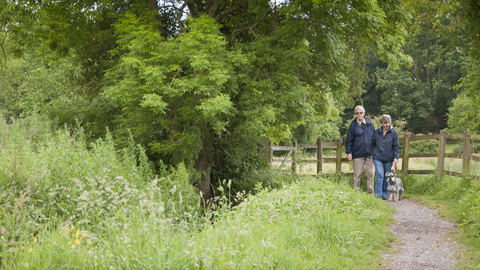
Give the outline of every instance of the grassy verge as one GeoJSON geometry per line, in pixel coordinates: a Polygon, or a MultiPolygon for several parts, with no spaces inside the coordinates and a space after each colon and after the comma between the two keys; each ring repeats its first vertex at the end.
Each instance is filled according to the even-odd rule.
{"type": "Polygon", "coordinates": [[[73,224],[68,227],[42,231],[23,248],[15,258],[15,263],[5,265],[7,269],[33,268],[38,269],[59,269],[79,267],[85,269],[106,269],[111,267],[125,269],[280,269],[375,269],[381,259],[381,255],[395,237],[385,227],[393,221],[389,218],[393,209],[382,201],[353,190],[349,187],[326,179],[304,178],[280,190],[269,191],[264,188],[233,209],[215,212],[214,222],[210,219],[170,220],[153,209],[158,206],[140,204],[135,212],[116,217],[115,222],[103,223],[102,227],[73,224]]]}

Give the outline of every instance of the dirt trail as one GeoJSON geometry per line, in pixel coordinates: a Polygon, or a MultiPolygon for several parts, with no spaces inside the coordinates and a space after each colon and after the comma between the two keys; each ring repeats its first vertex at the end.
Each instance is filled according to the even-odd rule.
{"type": "Polygon", "coordinates": [[[458,244],[447,234],[455,229],[455,223],[438,217],[437,213],[438,209],[431,209],[414,201],[405,199],[398,202],[387,202],[397,210],[393,215],[397,222],[390,227],[390,230],[394,232],[399,238],[400,242],[394,246],[396,253],[383,255],[384,263],[380,267],[387,270],[431,269],[440,270],[453,269],[458,258],[455,253],[458,249],[458,244]]]}

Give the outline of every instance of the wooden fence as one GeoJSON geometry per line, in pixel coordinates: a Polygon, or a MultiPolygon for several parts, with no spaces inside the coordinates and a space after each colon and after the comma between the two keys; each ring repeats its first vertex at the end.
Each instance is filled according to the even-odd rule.
{"type": "MultiPolygon", "coordinates": [[[[466,131],[462,134],[447,134],[447,130],[441,130],[439,134],[427,135],[414,135],[407,132],[404,136],[399,138],[399,142],[403,145],[403,153],[400,153],[399,159],[402,159],[402,165],[400,173],[405,174],[431,174],[448,175],[460,177],[462,176],[471,177],[480,180],[480,176],[470,175],[470,164],[471,160],[476,161],[480,161],[480,156],[475,155],[471,155],[471,140],[480,140],[480,135],[471,135],[470,131],[466,131]],[[428,153],[414,154],[410,153],[410,142],[414,141],[431,140],[438,140],[439,144],[437,153],[428,153]],[[409,170],[409,158],[431,158],[437,158],[437,166],[436,170],[409,170]],[[461,154],[451,153],[446,153],[446,139],[458,139],[463,140],[463,150],[461,154]],[[462,172],[458,172],[445,170],[445,158],[455,158],[463,160],[462,167],[462,172]]],[[[281,162],[281,166],[285,163],[291,163],[291,170],[295,173],[297,169],[297,164],[306,163],[317,163],[317,174],[322,174],[323,163],[335,163],[336,171],[341,172],[342,162],[348,162],[347,158],[342,156],[345,144],[341,138],[335,142],[326,142],[319,138],[316,144],[298,144],[294,141],[293,146],[275,146],[271,143],[270,161],[272,165],[276,162],[281,162]],[[309,149],[313,148],[317,149],[316,160],[308,159],[296,159],[298,149],[309,149]],[[335,158],[323,157],[323,149],[337,149],[335,158]],[[289,151],[288,155],[284,158],[274,158],[273,151],[289,151]]]]}

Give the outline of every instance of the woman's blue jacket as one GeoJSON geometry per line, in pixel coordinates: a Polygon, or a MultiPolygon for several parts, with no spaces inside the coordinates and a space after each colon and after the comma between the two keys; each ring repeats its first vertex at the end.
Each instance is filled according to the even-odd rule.
{"type": "Polygon", "coordinates": [[[378,160],[382,162],[392,162],[399,159],[399,155],[400,149],[397,131],[391,126],[384,136],[383,132],[382,127],[377,128],[373,135],[371,143],[369,149],[371,156],[374,160],[378,160]]]}

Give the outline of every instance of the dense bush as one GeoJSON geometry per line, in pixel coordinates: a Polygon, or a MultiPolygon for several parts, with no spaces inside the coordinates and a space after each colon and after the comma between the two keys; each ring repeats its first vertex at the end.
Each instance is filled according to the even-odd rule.
{"type": "Polygon", "coordinates": [[[423,140],[419,141],[412,141],[410,144],[410,149],[411,153],[415,154],[418,153],[437,153],[439,144],[438,140],[423,140]]]}
{"type": "MultiPolygon", "coordinates": [[[[471,153],[480,153],[480,144],[476,143],[472,143],[471,146],[471,153]]],[[[453,148],[453,152],[456,153],[462,154],[463,152],[463,143],[461,143],[461,144],[453,148]]]]}

